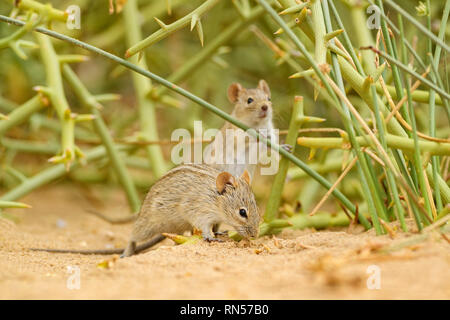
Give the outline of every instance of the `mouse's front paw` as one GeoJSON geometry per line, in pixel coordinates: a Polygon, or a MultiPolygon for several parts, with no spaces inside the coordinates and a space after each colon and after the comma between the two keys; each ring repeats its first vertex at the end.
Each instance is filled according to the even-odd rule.
{"type": "Polygon", "coordinates": [[[205,236],[203,237],[204,241],[211,242],[224,242],[223,240],[209,236],[205,236]]]}
{"type": "Polygon", "coordinates": [[[223,230],[225,231],[218,231],[214,232],[214,235],[217,236],[224,236],[228,235],[228,230],[223,230]]]}

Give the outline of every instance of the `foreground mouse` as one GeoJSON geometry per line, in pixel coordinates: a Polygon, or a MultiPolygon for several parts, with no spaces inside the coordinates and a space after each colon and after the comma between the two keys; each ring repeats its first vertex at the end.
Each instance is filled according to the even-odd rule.
{"type": "Polygon", "coordinates": [[[205,241],[217,241],[211,228],[221,222],[231,226],[244,238],[256,237],[258,234],[260,217],[254,196],[250,187],[250,177],[246,170],[239,178],[207,165],[185,164],[172,169],[152,186],[145,199],[135,222],[131,237],[125,249],[87,250],[31,249],[39,251],[66,253],[97,254],[115,254],[123,252],[122,257],[127,257],[146,249],[165,238],[160,233],[182,233],[193,228],[200,230],[205,241]]]}

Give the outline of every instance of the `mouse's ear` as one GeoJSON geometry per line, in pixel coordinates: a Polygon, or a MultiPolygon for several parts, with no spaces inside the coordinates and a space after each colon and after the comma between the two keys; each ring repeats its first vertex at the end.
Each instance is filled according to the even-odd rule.
{"type": "Polygon", "coordinates": [[[217,176],[216,181],[216,186],[217,190],[221,195],[225,190],[225,188],[227,184],[228,184],[234,187],[236,186],[236,181],[234,176],[227,172],[222,172],[217,176]]]}
{"type": "Polygon", "coordinates": [[[238,99],[240,93],[243,89],[242,85],[238,83],[233,83],[229,86],[228,91],[228,98],[231,103],[236,103],[238,99]]]}
{"type": "Polygon", "coordinates": [[[242,173],[241,177],[248,185],[250,185],[250,176],[247,170],[244,170],[243,175],[242,173]]]}
{"type": "Polygon", "coordinates": [[[266,81],[262,79],[261,79],[258,84],[258,86],[257,88],[265,92],[266,95],[270,98],[271,96],[270,89],[266,81]]]}

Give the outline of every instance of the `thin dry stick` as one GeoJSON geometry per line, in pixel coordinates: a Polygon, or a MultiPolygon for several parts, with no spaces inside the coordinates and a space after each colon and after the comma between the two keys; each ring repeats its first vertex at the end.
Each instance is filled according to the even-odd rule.
{"type": "MultiPolygon", "coordinates": [[[[418,38],[417,35],[414,35],[412,40],[411,47],[412,47],[415,52],[416,50],[418,38]]],[[[414,62],[414,55],[410,53],[410,59],[409,64],[412,66],[414,62]]]]}
{"type": "Polygon", "coordinates": [[[388,223],[387,223],[381,219],[380,218],[380,223],[384,226],[387,231],[388,232],[391,239],[395,238],[396,234],[394,230],[390,227],[388,223]]]}
{"type": "MultiPolygon", "coordinates": [[[[299,128],[298,133],[318,132],[337,132],[342,136],[347,136],[347,133],[343,130],[339,128],[303,128],[305,129],[300,129],[299,128]]],[[[283,130],[278,133],[281,135],[286,135],[288,131],[289,130],[283,130]]]]}
{"type": "Polygon", "coordinates": [[[450,164],[450,156],[448,157],[446,157],[445,164],[443,167],[442,172],[443,172],[443,176],[445,179],[448,175],[448,172],[450,164]]]}
{"type": "MultiPolygon", "coordinates": [[[[324,74],[327,80],[330,85],[336,93],[342,100],[347,106],[356,119],[367,133],[379,151],[384,157],[386,162],[391,168],[395,168],[393,164],[390,160],[389,157],[379,141],[373,132],[367,124],[359,113],[348,99],[342,92],[333,80],[329,76],[328,74],[324,74]]],[[[394,175],[398,176],[398,172],[394,171],[394,175]]]]}
{"type": "Polygon", "coordinates": [[[440,219],[432,224],[428,226],[421,231],[425,232],[428,232],[437,228],[447,223],[450,219],[450,215],[448,215],[440,219]]]}
{"type": "MultiPolygon", "coordinates": [[[[392,111],[386,118],[385,123],[388,123],[393,114],[396,118],[407,130],[412,131],[412,127],[406,122],[398,111],[403,104],[407,100],[407,96],[404,96],[396,106],[389,92],[383,79],[380,77],[379,81],[383,91],[387,99],[392,111]]],[[[418,136],[429,141],[450,143],[450,139],[445,139],[433,137],[429,136],[418,131],[416,131],[418,136]]],[[[411,88],[412,92],[420,85],[420,81],[418,79],[411,88]],[[416,87],[417,81],[419,83],[416,87]]],[[[429,72],[428,68],[427,71],[421,75],[425,76],[429,72]]]]}
{"type": "Polygon", "coordinates": [[[426,174],[424,176],[425,180],[426,190],[428,197],[430,201],[431,209],[433,217],[436,221],[437,217],[437,210],[435,204],[433,200],[433,196],[429,180],[426,174]]]}
{"type": "Polygon", "coordinates": [[[371,151],[366,148],[361,149],[377,162],[383,167],[385,167],[385,165],[382,160],[371,151]]]}
{"type": "Polygon", "coordinates": [[[375,135],[370,129],[369,127],[362,117],[348,99],[342,92],[333,80],[329,76],[328,74],[325,74],[326,79],[332,88],[343,102],[347,105],[350,111],[363,128],[368,134],[372,141],[375,145],[377,149],[383,157],[385,162],[392,171],[395,177],[398,178],[410,195],[413,200],[416,204],[418,208],[422,211],[425,217],[431,222],[432,222],[428,215],[428,213],[420,202],[416,195],[409,187],[403,176],[401,176],[392,162],[388,155],[375,135]]]}
{"type": "MultiPolygon", "coordinates": [[[[386,117],[386,122],[388,122],[392,117],[395,113],[398,113],[398,111],[407,100],[407,96],[405,95],[398,103],[392,110],[390,114],[386,117]]],[[[421,82],[420,80],[416,80],[411,88],[411,93],[413,92],[420,86],[421,82]]],[[[432,67],[428,67],[426,71],[421,75],[424,77],[426,77],[430,71],[432,67]]]]}
{"type": "Polygon", "coordinates": [[[403,199],[404,197],[404,202],[406,203],[406,207],[408,212],[409,218],[412,219],[413,217],[413,213],[412,208],[409,201],[407,201],[407,194],[405,190],[401,187],[400,188],[402,195],[403,199]]]}
{"type": "MultiPolygon", "coordinates": [[[[377,33],[376,48],[379,49],[379,44],[381,38],[382,41],[385,49],[387,46],[384,38],[381,31],[382,31],[381,28],[380,28],[377,33]]],[[[379,55],[375,55],[376,60],[375,61],[377,65],[378,68],[379,64],[379,55]]],[[[386,61],[388,69],[389,67],[390,69],[390,63],[387,61],[386,61]]]]}
{"type": "Polygon", "coordinates": [[[350,154],[351,154],[350,151],[346,150],[344,150],[343,153],[342,163],[341,170],[344,170],[349,160],[350,154]]]}
{"type": "Polygon", "coordinates": [[[146,140],[141,140],[143,141],[138,140],[132,141],[128,140],[116,139],[115,142],[117,143],[131,145],[145,146],[148,145],[171,145],[181,143],[189,144],[202,143],[208,143],[214,141],[211,139],[192,139],[192,138],[186,141],[159,140],[154,141],[146,140]]]}
{"type": "Polygon", "coordinates": [[[345,169],[341,174],[336,181],[332,186],[322,198],[309,215],[310,216],[312,216],[317,213],[317,212],[323,204],[328,198],[332,192],[339,184],[342,180],[348,173],[353,167],[356,163],[358,157],[354,157],[347,167],[345,169]]]}
{"type": "Polygon", "coordinates": [[[275,53],[280,57],[283,57],[286,53],[276,44],[269,38],[257,27],[253,25],[248,28],[252,32],[262,41],[275,53]]]}
{"type": "Polygon", "coordinates": [[[354,63],[353,58],[352,60],[351,56],[340,41],[339,40],[338,38],[334,38],[335,42],[336,45],[346,54],[348,59],[347,59],[352,65],[355,69],[356,70],[357,68],[355,64],[354,63]]]}

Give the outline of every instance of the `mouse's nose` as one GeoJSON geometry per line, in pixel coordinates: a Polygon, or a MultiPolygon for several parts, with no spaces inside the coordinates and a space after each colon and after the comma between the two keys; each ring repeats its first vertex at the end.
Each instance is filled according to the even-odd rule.
{"type": "Polygon", "coordinates": [[[264,111],[267,111],[268,110],[268,106],[266,105],[264,105],[260,108],[264,111]]]}

